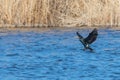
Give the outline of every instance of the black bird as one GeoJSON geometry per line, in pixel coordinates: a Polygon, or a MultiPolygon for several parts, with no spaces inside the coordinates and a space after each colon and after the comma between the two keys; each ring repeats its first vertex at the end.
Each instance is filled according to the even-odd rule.
{"type": "Polygon", "coordinates": [[[90,44],[94,42],[97,38],[98,32],[96,28],[90,33],[89,34],[86,38],[83,38],[77,31],[76,33],[80,41],[84,46],[85,49],[90,49],[92,51],[93,50],[90,46],[90,44]]]}

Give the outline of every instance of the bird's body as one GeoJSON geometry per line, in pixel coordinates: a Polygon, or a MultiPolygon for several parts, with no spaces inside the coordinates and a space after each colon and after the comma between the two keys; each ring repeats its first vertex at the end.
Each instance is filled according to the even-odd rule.
{"type": "Polygon", "coordinates": [[[94,42],[96,40],[98,33],[96,28],[90,33],[89,34],[86,38],[83,38],[78,32],[76,33],[81,43],[83,44],[85,49],[88,49],[93,50],[90,46],[90,44],[94,42]]]}

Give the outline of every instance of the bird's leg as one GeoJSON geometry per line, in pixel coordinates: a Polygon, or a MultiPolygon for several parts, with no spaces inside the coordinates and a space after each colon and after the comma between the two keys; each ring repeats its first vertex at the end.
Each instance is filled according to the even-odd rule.
{"type": "Polygon", "coordinates": [[[89,47],[87,48],[91,50],[89,51],[93,51],[93,49],[89,47]]]}
{"type": "Polygon", "coordinates": [[[94,51],[93,50],[87,42],[85,48],[85,49],[89,49],[90,51],[94,51]]]}

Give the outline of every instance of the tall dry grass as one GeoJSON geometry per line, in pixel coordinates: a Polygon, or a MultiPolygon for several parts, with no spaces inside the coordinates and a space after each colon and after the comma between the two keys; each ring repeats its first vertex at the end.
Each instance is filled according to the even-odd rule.
{"type": "Polygon", "coordinates": [[[41,27],[41,26],[45,27],[49,27],[66,26],[81,26],[86,25],[90,26],[97,25],[120,25],[120,0],[0,0],[0,27],[41,27]]]}

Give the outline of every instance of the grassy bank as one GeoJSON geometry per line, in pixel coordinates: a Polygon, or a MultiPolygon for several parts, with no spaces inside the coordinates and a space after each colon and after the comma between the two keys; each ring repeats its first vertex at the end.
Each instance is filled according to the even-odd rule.
{"type": "Polygon", "coordinates": [[[119,26],[120,24],[120,5],[120,1],[118,0],[0,0],[0,27],[39,27],[57,27],[61,26],[68,27],[91,26],[108,25],[112,25],[119,26]]]}

